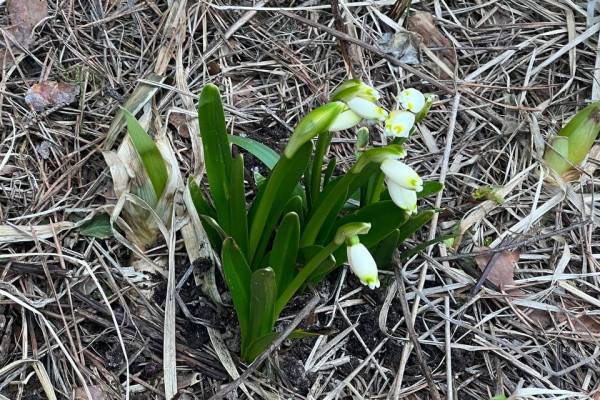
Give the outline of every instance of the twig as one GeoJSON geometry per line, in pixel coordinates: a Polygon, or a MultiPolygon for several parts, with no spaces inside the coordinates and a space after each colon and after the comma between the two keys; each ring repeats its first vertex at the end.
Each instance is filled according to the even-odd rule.
{"type": "MultiPolygon", "coordinates": [[[[349,73],[352,77],[356,76],[354,65],[351,54],[349,50],[348,42],[344,39],[338,36],[338,41],[340,48],[341,53],[344,60],[348,68],[349,73]]],[[[339,6],[339,0],[331,0],[331,8],[334,19],[335,27],[338,31],[343,33],[347,35],[348,34],[339,6]]]]}

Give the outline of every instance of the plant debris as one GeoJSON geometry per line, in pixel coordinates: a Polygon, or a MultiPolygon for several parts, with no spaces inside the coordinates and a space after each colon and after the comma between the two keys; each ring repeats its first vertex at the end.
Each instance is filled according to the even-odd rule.
{"type": "Polygon", "coordinates": [[[25,101],[37,112],[42,112],[47,109],[67,105],[74,102],[80,91],[80,87],[79,85],[62,82],[50,81],[44,81],[35,84],[30,88],[29,88],[25,97],[25,101]]]}

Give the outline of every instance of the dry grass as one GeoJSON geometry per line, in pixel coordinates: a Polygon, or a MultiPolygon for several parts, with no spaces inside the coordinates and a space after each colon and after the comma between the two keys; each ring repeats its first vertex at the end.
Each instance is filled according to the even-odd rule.
{"type": "MultiPolygon", "coordinates": [[[[262,1],[100,1],[50,0],[50,17],[37,26],[35,41],[14,66],[4,66],[0,88],[0,222],[31,233],[28,227],[74,221],[116,199],[100,150],[118,107],[151,72],[166,76],[152,102],[152,116],[164,122],[169,112],[192,113],[194,98],[206,82],[218,83],[224,94],[231,132],[259,137],[275,148],[301,115],[325,100],[328,92],[352,71],[384,92],[384,103],[391,108],[398,88],[413,86],[439,96],[430,117],[409,144],[409,160],[422,175],[445,182],[445,191],[429,203],[445,209],[411,246],[445,232],[465,218],[465,234],[457,253],[441,244],[430,247],[387,274],[379,292],[365,290],[344,270],[318,290],[326,298],[309,318],[312,325],[334,329],[330,336],[285,345],[264,371],[245,374],[237,394],[252,398],[409,398],[486,399],[495,394],[574,399],[600,395],[598,296],[600,288],[595,223],[598,218],[594,195],[596,159],[590,159],[580,179],[558,187],[544,184],[545,173],[539,162],[543,142],[586,102],[600,99],[597,52],[599,24],[592,5],[548,0],[446,1],[413,2],[413,9],[430,11],[449,46],[430,45],[420,65],[401,68],[391,54],[377,50],[383,36],[407,25],[386,17],[395,1],[337,1],[346,34],[355,40],[342,57],[338,40],[329,32],[335,25],[330,2],[262,1]],[[480,275],[469,255],[482,245],[520,250],[514,288],[485,286],[472,298],[468,292],[480,275]],[[23,99],[27,89],[41,78],[81,83],[79,102],[40,115],[30,111],[23,99]],[[504,186],[506,201],[501,205],[473,202],[471,191],[485,185],[504,186]],[[426,377],[435,382],[436,391],[428,387],[426,377]]],[[[118,241],[89,239],[72,230],[57,230],[22,243],[0,243],[0,394],[9,399],[47,398],[40,382],[50,381],[58,398],[71,398],[74,389],[86,387],[92,398],[122,399],[129,383],[131,399],[164,398],[162,367],[166,276],[138,283],[139,274],[130,272],[131,252],[118,241]],[[155,297],[145,298],[147,285],[154,286],[155,297]]],[[[179,308],[176,323],[177,375],[182,398],[209,398],[238,373],[220,362],[230,345],[231,315],[224,322],[194,284],[182,240],[176,240],[174,248],[179,308]]],[[[193,140],[175,129],[167,131],[179,160],[184,178],[201,169],[200,159],[192,156],[193,140]]],[[[147,251],[148,258],[167,267],[165,243],[147,251]]],[[[339,138],[333,150],[350,161],[349,138],[339,138]]]]}

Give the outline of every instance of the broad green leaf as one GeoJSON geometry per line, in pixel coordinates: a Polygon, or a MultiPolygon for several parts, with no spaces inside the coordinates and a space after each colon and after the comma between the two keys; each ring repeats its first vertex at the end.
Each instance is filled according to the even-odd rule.
{"type": "Polygon", "coordinates": [[[267,146],[261,143],[250,138],[232,135],[228,135],[229,142],[247,151],[257,158],[270,169],[272,170],[276,164],[280,157],[279,154],[267,146]]]}
{"type": "Polygon", "coordinates": [[[83,223],[80,227],[80,233],[85,236],[98,238],[101,239],[106,239],[112,237],[112,228],[110,222],[110,216],[105,213],[101,213],[95,215],[89,220],[83,223]]]}
{"type": "Polygon", "coordinates": [[[320,133],[318,139],[314,154],[313,162],[311,172],[310,187],[310,191],[306,191],[310,193],[311,202],[308,208],[311,208],[313,203],[318,201],[321,191],[321,183],[323,160],[333,137],[333,133],[325,131],[327,132],[320,133]]]}
{"type": "MultiPolygon", "coordinates": [[[[408,215],[391,201],[381,201],[363,208],[354,213],[344,217],[335,222],[336,229],[346,224],[353,222],[363,222],[371,224],[371,228],[368,233],[360,236],[360,241],[373,252],[379,243],[391,233],[408,220],[408,215]]],[[[336,261],[335,265],[329,269],[323,269],[319,268],[315,274],[314,282],[318,282],[333,270],[347,261],[347,254],[346,247],[342,246],[333,253],[336,261]]]]}
{"type": "Polygon", "coordinates": [[[191,176],[188,180],[188,189],[192,200],[198,214],[199,215],[207,215],[213,218],[216,218],[216,213],[212,207],[204,197],[204,195],[194,179],[191,176]]]}
{"type": "Polygon", "coordinates": [[[275,273],[278,291],[278,295],[282,293],[284,287],[287,287],[288,283],[292,280],[296,273],[296,261],[298,254],[300,231],[300,222],[298,214],[294,212],[289,212],[282,220],[280,227],[276,233],[269,259],[268,265],[272,267],[275,273]]]}
{"type": "Polygon", "coordinates": [[[168,171],[164,160],[158,148],[152,139],[140,125],[136,118],[128,111],[123,108],[127,121],[127,128],[129,136],[134,147],[141,160],[145,170],[152,184],[157,198],[161,197],[168,179],[168,171]]]}
{"type": "Polygon", "coordinates": [[[379,268],[384,268],[388,266],[391,262],[394,251],[398,248],[398,241],[400,234],[399,229],[395,229],[387,236],[377,245],[373,254],[376,263],[379,268]]]}
{"type": "MultiPolygon", "coordinates": [[[[133,91],[128,99],[124,103],[122,107],[117,113],[112,122],[107,133],[105,141],[102,146],[104,150],[109,150],[117,140],[119,134],[126,124],[126,116],[124,110],[126,110],[133,114],[135,114],[142,109],[145,104],[151,99],[161,86],[155,84],[140,82],[133,91]]],[[[161,83],[167,78],[158,74],[150,73],[144,80],[157,83],[161,83]]]]}
{"type": "Polygon", "coordinates": [[[425,198],[437,193],[443,190],[444,186],[443,184],[437,181],[425,181],[423,184],[423,189],[422,191],[417,193],[417,197],[420,198],[425,198]]]}
{"type": "Polygon", "coordinates": [[[229,204],[230,208],[229,214],[231,219],[229,229],[229,233],[240,247],[244,255],[247,251],[248,241],[248,232],[247,213],[245,197],[244,172],[244,164],[242,154],[238,154],[238,156],[233,159],[231,171],[229,188],[230,188],[229,204]]]}
{"type": "Polygon", "coordinates": [[[205,165],[210,191],[217,214],[219,223],[228,231],[229,225],[229,193],[228,186],[232,160],[230,146],[228,141],[223,107],[218,88],[214,85],[208,84],[203,89],[199,99],[198,110],[199,126],[203,145],[205,165]]]}
{"type": "Polygon", "coordinates": [[[215,251],[218,252],[222,249],[222,242],[228,237],[226,233],[218,223],[215,219],[207,215],[199,215],[201,221],[204,228],[215,251]]]}
{"type": "MultiPolygon", "coordinates": [[[[253,271],[251,278],[251,295],[249,315],[250,317],[250,336],[245,345],[252,343],[257,339],[273,331],[274,317],[273,310],[277,295],[276,279],[275,274],[272,268],[268,267],[253,271]]],[[[244,347],[245,360],[250,360],[246,353],[246,346],[244,347]]]]}
{"type": "Polygon", "coordinates": [[[290,283],[284,290],[282,294],[278,297],[274,311],[274,318],[277,318],[283,309],[294,295],[305,283],[313,274],[318,267],[327,259],[328,259],[339,246],[333,241],[323,248],[313,257],[310,260],[298,273],[290,283]]]}
{"type": "Polygon", "coordinates": [[[332,181],[321,195],[316,209],[312,210],[312,214],[305,228],[301,238],[301,247],[305,247],[316,243],[317,238],[325,223],[331,221],[331,216],[337,215],[342,208],[349,195],[353,193],[366,183],[370,177],[377,168],[376,164],[371,163],[362,169],[360,172],[356,173],[351,170],[339,179],[332,181]]]}
{"type": "MultiPolygon", "coordinates": [[[[281,333],[277,332],[271,332],[261,337],[256,339],[248,346],[247,355],[247,360],[252,361],[258,357],[262,353],[276,340],[281,333]]],[[[315,332],[311,332],[299,329],[295,329],[286,339],[299,339],[322,336],[324,333],[315,332]]]]}
{"type": "MultiPolygon", "coordinates": [[[[319,271],[331,271],[335,269],[336,264],[336,260],[334,256],[330,255],[318,266],[313,274],[309,278],[311,282],[315,284],[319,282],[322,278],[319,273],[319,271]]],[[[323,246],[317,245],[313,245],[300,249],[302,257],[302,262],[307,263],[323,249],[323,246]]]]}
{"type": "Polygon", "coordinates": [[[318,234],[316,241],[317,244],[324,244],[329,242],[339,226],[342,226],[336,224],[336,220],[338,217],[339,212],[343,207],[348,197],[347,192],[333,200],[334,202],[322,224],[321,230],[318,234]]]}
{"type": "Polygon", "coordinates": [[[413,216],[405,223],[399,227],[400,231],[400,235],[398,241],[399,245],[403,242],[409,237],[411,236],[432,219],[436,211],[430,210],[425,210],[413,216]]]}
{"type": "Polygon", "coordinates": [[[227,238],[223,243],[222,255],[221,256],[223,271],[232,299],[236,312],[240,326],[242,347],[249,340],[250,328],[251,276],[252,274],[249,266],[244,256],[232,238],[227,238]]]}
{"type": "Polygon", "coordinates": [[[296,195],[290,199],[284,208],[283,215],[287,214],[291,212],[295,213],[299,216],[300,220],[300,225],[302,225],[303,216],[304,212],[304,203],[301,196],[300,195],[296,195]]]}
{"type": "Polygon", "coordinates": [[[279,160],[267,182],[263,192],[257,198],[256,211],[252,220],[249,239],[249,259],[251,259],[253,266],[255,261],[260,260],[266,249],[275,226],[278,221],[285,206],[294,193],[300,178],[306,169],[312,148],[312,143],[308,142],[298,149],[291,158],[283,156],[279,160]]]}

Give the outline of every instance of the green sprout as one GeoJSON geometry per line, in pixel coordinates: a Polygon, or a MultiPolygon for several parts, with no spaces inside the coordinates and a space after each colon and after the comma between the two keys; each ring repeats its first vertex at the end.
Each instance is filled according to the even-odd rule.
{"type": "Polygon", "coordinates": [[[582,109],[561,129],[556,137],[551,141],[551,145],[547,146],[544,155],[544,160],[548,166],[559,175],[563,176],[574,169],[580,166],[589,152],[600,131],[600,102],[595,102],[582,109]]]}

